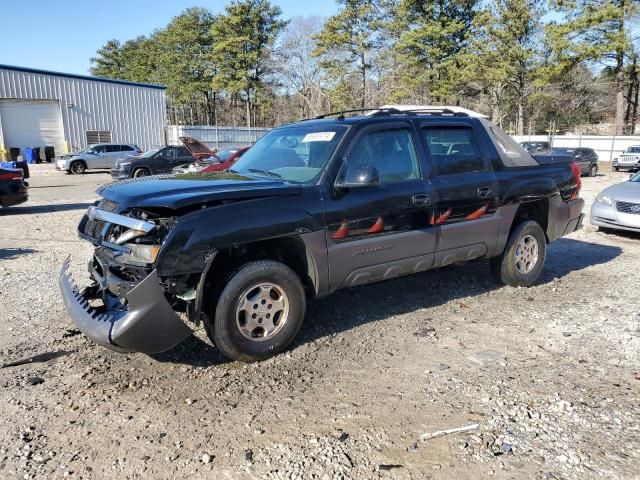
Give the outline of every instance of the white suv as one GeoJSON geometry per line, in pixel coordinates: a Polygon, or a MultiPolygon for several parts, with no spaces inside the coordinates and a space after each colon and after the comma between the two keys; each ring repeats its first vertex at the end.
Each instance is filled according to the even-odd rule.
{"type": "Polygon", "coordinates": [[[88,169],[110,169],[114,167],[118,159],[124,156],[136,156],[142,153],[138,146],[134,144],[120,144],[107,143],[101,144],[91,145],[78,152],[62,156],[56,161],[56,169],[74,174],[82,174],[88,169]]]}
{"type": "Polygon", "coordinates": [[[625,152],[619,157],[613,160],[612,165],[616,172],[622,169],[636,170],[640,168],[640,145],[635,145],[627,148],[625,152]]]}

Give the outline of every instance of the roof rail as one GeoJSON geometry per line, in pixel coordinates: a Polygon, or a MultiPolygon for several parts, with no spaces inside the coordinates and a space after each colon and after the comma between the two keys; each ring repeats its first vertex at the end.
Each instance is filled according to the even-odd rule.
{"type": "Polygon", "coordinates": [[[337,111],[324,114],[313,117],[316,119],[323,119],[328,117],[337,115],[339,119],[344,119],[344,113],[369,112],[379,112],[383,111],[386,113],[403,113],[398,110],[394,108],[361,108],[359,109],[354,109],[337,111]]]}
{"type": "Polygon", "coordinates": [[[423,115],[466,117],[470,116],[465,112],[455,111],[449,108],[429,107],[410,109],[400,109],[392,107],[379,107],[377,108],[363,108],[337,111],[316,116],[314,119],[322,119],[334,116],[337,116],[337,120],[342,120],[345,118],[345,114],[350,113],[371,112],[367,114],[371,116],[394,115],[405,115],[409,116],[422,114],[423,115]]]}

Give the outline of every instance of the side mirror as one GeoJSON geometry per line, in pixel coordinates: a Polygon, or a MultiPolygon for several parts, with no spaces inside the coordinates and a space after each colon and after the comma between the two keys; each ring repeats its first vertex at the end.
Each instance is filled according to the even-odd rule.
{"type": "Polygon", "coordinates": [[[362,165],[358,166],[348,166],[344,176],[336,182],[335,186],[340,189],[367,187],[375,186],[379,184],[379,173],[375,167],[367,165],[362,165]]]}

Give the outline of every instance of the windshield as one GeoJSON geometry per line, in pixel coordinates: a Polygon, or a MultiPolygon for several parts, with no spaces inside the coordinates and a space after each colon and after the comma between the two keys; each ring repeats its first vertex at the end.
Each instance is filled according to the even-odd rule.
{"type": "Polygon", "coordinates": [[[151,157],[157,153],[162,149],[165,147],[155,147],[153,148],[152,148],[141,155],[142,158],[147,158],[151,157]]]}
{"type": "Polygon", "coordinates": [[[299,183],[312,183],[320,174],[346,131],[347,127],[340,125],[305,126],[303,123],[273,130],[263,137],[239,159],[231,171],[237,173],[249,176],[281,179],[286,182],[299,183]]]}
{"type": "Polygon", "coordinates": [[[625,153],[640,153],[640,146],[632,146],[634,147],[629,147],[625,153]]]}

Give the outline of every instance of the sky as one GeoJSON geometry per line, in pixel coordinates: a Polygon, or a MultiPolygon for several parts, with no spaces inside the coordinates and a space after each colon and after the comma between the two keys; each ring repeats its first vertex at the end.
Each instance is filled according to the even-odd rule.
{"type": "MultiPolygon", "coordinates": [[[[123,41],[142,35],[148,35],[156,29],[166,26],[171,19],[186,8],[194,6],[204,7],[215,13],[223,12],[227,0],[113,0],[100,2],[81,0],[0,0],[0,17],[2,24],[0,31],[0,64],[10,65],[78,74],[89,74],[90,59],[100,47],[113,38],[123,41]]],[[[312,15],[327,17],[338,11],[335,0],[270,0],[282,8],[284,18],[312,15]]]]}

